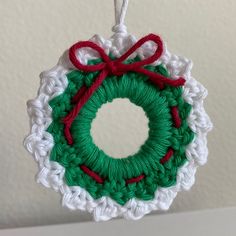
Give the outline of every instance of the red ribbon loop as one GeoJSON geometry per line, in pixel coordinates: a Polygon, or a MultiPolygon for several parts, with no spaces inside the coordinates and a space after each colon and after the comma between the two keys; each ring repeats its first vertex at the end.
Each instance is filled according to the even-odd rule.
{"type": "Polygon", "coordinates": [[[105,78],[110,75],[120,76],[130,71],[146,75],[149,79],[151,81],[161,89],[163,89],[165,85],[175,86],[175,87],[184,85],[185,79],[181,77],[177,79],[173,79],[165,77],[160,74],[150,71],[144,68],[145,65],[149,65],[158,60],[161,56],[163,52],[163,43],[160,37],[153,34],[149,34],[138,41],[125,53],[120,57],[114,60],[111,59],[100,46],[90,41],[81,41],[73,45],[69,50],[69,56],[70,60],[76,68],[82,71],[87,72],[91,72],[100,71],[100,73],[89,88],[82,87],[74,97],[72,101],[76,102],[75,106],[63,120],[64,126],[65,124],[64,133],[67,141],[70,146],[73,142],[73,138],[70,132],[70,128],[75,118],[83,106],[92,95],[102,83],[105,78]],[[157,47],[153,55],[149,57],[139,61],[128,64],[122,63],[127,59],[139,48],[148,41],[151,41],[155,43],[157,47]],[[102,60],[102,62],[94,65],[83,65],[78,59],[76,55],[76,51],[82,48],[88,48],[92,49],[97,52],[102,60]]]}

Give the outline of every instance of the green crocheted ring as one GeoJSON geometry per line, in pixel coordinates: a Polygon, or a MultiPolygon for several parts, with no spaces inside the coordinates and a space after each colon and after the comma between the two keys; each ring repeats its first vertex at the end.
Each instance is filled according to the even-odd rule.
{"type": "MultiPolygon", "coordinates": [[[[191,105],[185,102],[182,96],[183,88],[167,86],[162,90],[148,81],[146,76],[133,72],[129,72],[117,78],[116,76],[108,76],[83,107],[72,124],[71,131],[74,141],[73,145],[68,145],[64,133],[64,127],[62,120],[73,107],[72,98],[83,85],[90,86],[92,82],[97,75],[97,72],[91,73],[87,73],[77,70],[67,73],[68,85],[64,93],[52,99],[49,104],[52,109],[52,122],[47,130],[53,137],[54,141],[54,145],[50,154],[50,160],[57,162],[65,168],[65,173],[64,177],[65,181],[68,186],[79,186],[87,190],[94,199],[98,199],[104,196],[108,196],[121,205],[133,198],[145,201],[154,199],[155,193],[158,188],[174,186],[176,183],[177,173],[179,169],[187,160],[185,153],[186,147],[194,139],[194,134],[189,127],[187,120],[191,110],[191,105]],[[96,116],[98,110],[105,102],[110,102],[116,98],[127,98],[133,103],[143,108],[149,120],[149,137],[136,154],[120,159],[116,159],[109,156],[97,147],[94,143],[90,133],[91,123],[96,116]],[[181,123],[177,124],[172,112],[176,110],[181,123]]],[[[168,77],[169,73],[165,67],[161,65],[155,66],[146,66],[145,68],[168,77]]],[[[97,62],[93,60],[88,63],[93,64],[97,62]]]]}

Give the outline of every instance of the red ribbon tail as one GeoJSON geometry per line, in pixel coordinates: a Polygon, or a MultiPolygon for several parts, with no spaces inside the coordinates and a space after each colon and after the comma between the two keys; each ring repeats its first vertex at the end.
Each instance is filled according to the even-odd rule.
{"type": "Polygon", "coordinates": [[[84,84],[78,91],[72,99],[72,103],[77,103],[79,100],[83,95],[87,89],[87,88],[84,84]]]}
{"type": "Polygon", "coordinates": [[[149,80],[153,82],[155,84],[161,89],[163,89],[165,84],[170,85],[176,87],[184,85],[185,81],[185,79],[181,77],[177,79],[174,79],[168,78],[160,74],[156,73],[152,71],[150,71],[144,68],[137,68],[136,67],[135,72],[141,73],[149,77],[149,80]]]}
{"type": "Polygon", "coordinates": [[[73,138],[70,131],[70,126],[66,124],[65,125],[64,130],[64,134],[66,138],[68,144],[71,145],[73,144],[73,138]]]}
{"type": "Polygon", "coordinates": [[[79,101],[76,103],[74,107],[67,116],[63,119],[63,123],[65,124],[64,133],[68,143],[69,144],[73,143],[73,139],[70,130],[71,125],[74,120],[79,113],[84,104],[87,102],[92,95],[102,83],[108,74],[108,71],[104,69],[101,72],[89,88],[86,89],[86,91],[83,87],[83,90],[85,90],[80,93],[78,93],[77,97],[79,97],[79,101]]]}

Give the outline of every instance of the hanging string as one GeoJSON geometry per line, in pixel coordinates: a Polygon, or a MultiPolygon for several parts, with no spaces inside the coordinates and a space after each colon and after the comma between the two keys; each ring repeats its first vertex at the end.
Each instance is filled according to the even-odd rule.
{"type": "Polygon", "coordinates": [[[124,21],[128,6],[128,0],[123,0],[121,7],[119,5],[119,0],[114,0],[115,16],[115,24],[112,29],[113,32],[116,33],[127,33],[127,28],[124,23],[124,21]]]}

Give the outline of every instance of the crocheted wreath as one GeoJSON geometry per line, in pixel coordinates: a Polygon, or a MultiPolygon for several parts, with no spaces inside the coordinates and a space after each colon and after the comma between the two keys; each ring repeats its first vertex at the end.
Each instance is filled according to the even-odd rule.
{"type": "Polygon", "coordinates": [[[203,107],[203,100],[207,94],[205,88],[190,75],[192,64],[189,60],[169,53],[164,46],[159,36],[151,34],[136,42],[135,38],[130,35],[116,37],[106,40],[98,36],[93,37],[90,41],[79,42],[66,51],[54,68],[41,74],[41,85],[37,98],[28,102],[28,110],[31,120],[31,133],[25,140],[26,147],[34,156],[39,165],[38,182],[61,192],[63,196],[62,204],[72,209],[79,209],[93,212],[95,220],[106,220],[120,215],[132,219],[138,219],[153,210],[160,209],[164,210],[168,209],[178,191],[190,188],[193,184],[196,167],[205,163],[207,158],[206,134],[211,128],[211,123],[203,107]],[[127,98],[133,103],[143,108],[149,120],[149,137],[136,154],[122,159],[113,158],[97,147],[94,143],[90,133],[91,124],[99,108],[104,104],[116,98],[127,98]]]}

